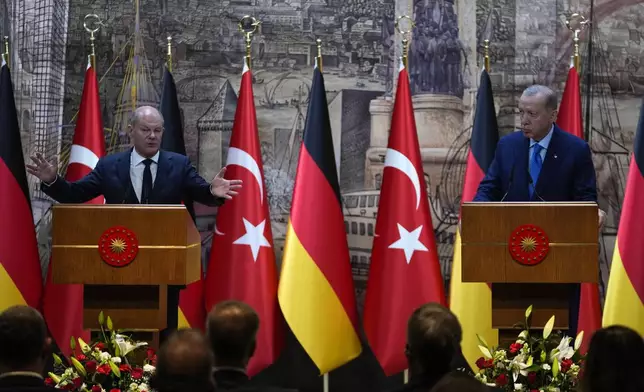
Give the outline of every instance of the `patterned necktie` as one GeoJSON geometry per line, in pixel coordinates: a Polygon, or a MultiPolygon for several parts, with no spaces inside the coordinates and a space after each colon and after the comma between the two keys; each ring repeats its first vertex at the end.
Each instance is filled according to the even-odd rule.
{"type": "Polygon", "coordinates": [[[145,168],[143,174],[142,188],[141,195],[141,204],[149,204],[149,197],[151,193],[152,189],[152,183],[151,164],[154,162],[150,159],[146,159],[143,161],[145,168]]]}
{"type": "Polygon", "coordinates": [[[539,175],[543,165],[543,161],[541,156],[541,152],[543,148],[540,144],[534,144],[533,149],[533,153],[532,157],[530,161],[529,170],[530,175],[532,179],[532,186],[529,186],[529,190],[530,198],[532,198],[537,182],[539,175]]]}

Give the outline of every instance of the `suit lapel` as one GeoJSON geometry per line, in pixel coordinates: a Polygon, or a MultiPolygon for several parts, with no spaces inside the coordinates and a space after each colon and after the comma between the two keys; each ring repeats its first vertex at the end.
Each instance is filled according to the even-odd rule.
{"type": "Polygon", "coordinates": [[[173,169],[172,161],[172,157],[166,152],[161,150],[159,156],[157,171],[152,191],[150,196],[150,200],[156,201],[166,187],[166,183],[171,176],[171,173],[173,169]]]}
{"type": "Polygon", "coordinates": [[[119,183],[123,185],[123,199],[125,203],[131,204],[132,202],[139,203],[139,201],[134,190],[130,175],[131,157],[132,147],[126,151],[127,152],[122,153],[117,162],[117,175],[119,179],[119,183]]]}
{"type": "MultiPolygon", "coordinates": [[[[558,155],[559,139],[560,137],[558,128],[555,126],[553,130],[553,134],[547,149],[546,154],[540,174],[536,184],[536,189],[537,193],[542,194],[544,191],[544,187],[547,182],[547,179],[553,175],[558,171],[559,161],[554,157],[558,155]]],[[[534,197],[536,197],[535,193],[534,197]]]]}

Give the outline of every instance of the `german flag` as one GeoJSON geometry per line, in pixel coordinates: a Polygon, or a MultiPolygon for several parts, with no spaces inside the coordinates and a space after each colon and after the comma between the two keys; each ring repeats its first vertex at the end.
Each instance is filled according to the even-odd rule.
{"type": "MultiPolygon", "coordinates": [[[[488,343],[495,345],[498,339],[498,332],[492,328],[491,288],[485,283],[462,283],[461,237],[457,229],[454,250],[450,290],[450,308],[458,318],[462,326],[463,332],[462,348],[464,356],[472,368],[476,370],[475,363],[480,356],[478,345],[477,334],[483,336],[488,343]]],[[[483,70],[480,77],[480,83],[477,98],[476,110],[468,155],[461,202],[469,202],[473,200],[480,182],[484,177],[493,160],[499,138],[499,134],[490,78],[486,70],[483,70]]]]}
{"type": "Polygon", "coordinates": [[[39,309],[42,291],[42,277],[29,194],[17,114],[9,67],[3,60],[0,70],[0,214],[2,221],[0,228],[0,311],[15,305],[26,305],[39,309]]]}
{"type": "Polygon", "coordinates": [[[297,339],[323,375],[355,358],[361,353],[362,346],[357,333],[357,317],[348,246],[345,231],[336,165],[324,83],[321,71],[315,67],[303,141],[301,148],[292,201],[291,213],[287,230],[278,295],[279,303],[286,321],[297,339]]]}
{"type": "Polygon", "coordinates": [[[611,268],[604,309],[603,322],[604,327],[611,325],[622,325],[627,326],[637,331],[644,336],[644,240],[644,224],[644,204],[642,200],[644,193],[644,103],[641,108],[638,126],[634,146],[634,152],[630,165],[625,194],[611,268]]]}

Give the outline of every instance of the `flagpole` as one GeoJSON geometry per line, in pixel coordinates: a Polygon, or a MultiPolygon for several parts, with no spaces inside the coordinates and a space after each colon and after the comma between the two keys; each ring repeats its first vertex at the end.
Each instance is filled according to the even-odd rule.
{"type": "Polygon", "coordinates": [[[484,65],[486,72],[490,73],[490,61],[489,52],[490,44],[490,40],[486,39],[484,41],[484,65]]]}
{"type": "Polygon", "coordinates": [[[256,31],[261,22],[254,17],[247,15],[242,17],[238,23],[238,27],[240,31],[244,34],[245,38],[246,52],[245,60],[248,68],[251,69],[251,46],[252,36],[256,31]]]}
{"type": "Polygon", "coordinates": [[[88,57],[88,61],[93,69],[96,70],[96,64],[95,41],[95,33],[98,32],[103,24],[98,15],[94,14],[87,14],[84,18],[83,26],[88,33],[90,33],[90,54],[88,57]],[[96,20],[94,29],[88,26],[88,19],[92,18],[96,20]]]}
{"type": "Polygon", "coordinates": [[[320,38],[316,39],[317,51],[317,57],[316,55],[317,62],[317,66],[321,73],[323,70],[322,53],[321,44],[322,46],[322,42],[320,38]]]}
{"type": "Polygon", "coordinates": [[[5,42],[4,48],[4,52],[2,53],[2,57],[6,63],[8,70],[10,67],[10,63],[9,44],[9,38],[8,36],[4,36],[4,44],[5,42]]]}
{"type": "Polygon", "coordinates": [[[166,65],[169,72],[172,72],[172,37],[168,35],[167,40],[167,56],[166,65]]]}
{"type": "Polygon", "coordinates": [[[407,15],[401,15],[396,19],[395,27],[398,33],[402,35],[403,39],[402,40],[402,62],[404,67],[406,68],[408,67],[409,45],[409,41],[410,43],[409,37],[415,25],[412,19],[407,15]],[[405,31],[401,27],[401,21],[405,19],[409,21],[409,26],[405,31]]]}
{"type": "Polygon", "coordinates": [[[589,22],[584,16],[578,13],[573,13],[570,18],[566,20],[566,24],[567,28],[573,32],[573,39],[574,49],[573,54],[571,57],[571,61],[576,70],[579,72],[580,68],[580,46],[579,42],[580,40],[579,36],[582,30],[586,27],[589,22]]]}

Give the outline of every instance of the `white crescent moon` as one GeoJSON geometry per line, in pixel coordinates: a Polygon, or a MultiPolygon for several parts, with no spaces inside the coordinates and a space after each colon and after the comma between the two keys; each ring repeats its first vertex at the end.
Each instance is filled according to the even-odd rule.
{"type": "Polygon", "coordinates": [[[254,177],[258,185],[260,192],[260,201],[263,205],[263,184],[261,172],[259,167],[255,159],[249,154],[243,150],[238,148],[232,147],[228,149],[226,165],[237,165],[246,168],[254,177]]]}
{"type": "Polygon", "coordinates": [[[413,185],[416,195],[416,208],[418,211],[420,200],[420,182],[418,174],[415,167],[408,157],[396,150],[389,148],[388,147],[385,159],[384,167],[391,167],[399,170],[409,178],[413,185]]]}
{"type": "Polygon", "coordinates": [[[220,232],[215,222],[214,232],[215,234],[220,235],[225,235],[225,233],[220,232]]]}
{"type": "Polygon", "coordinates": [[[87,166],[91,170],[93,170],[98,162],[99,158],[93,151],[85,147],[80,145],[74,144],[71,148],[69,164],[74,163],[78,163],[87,166]]]}

